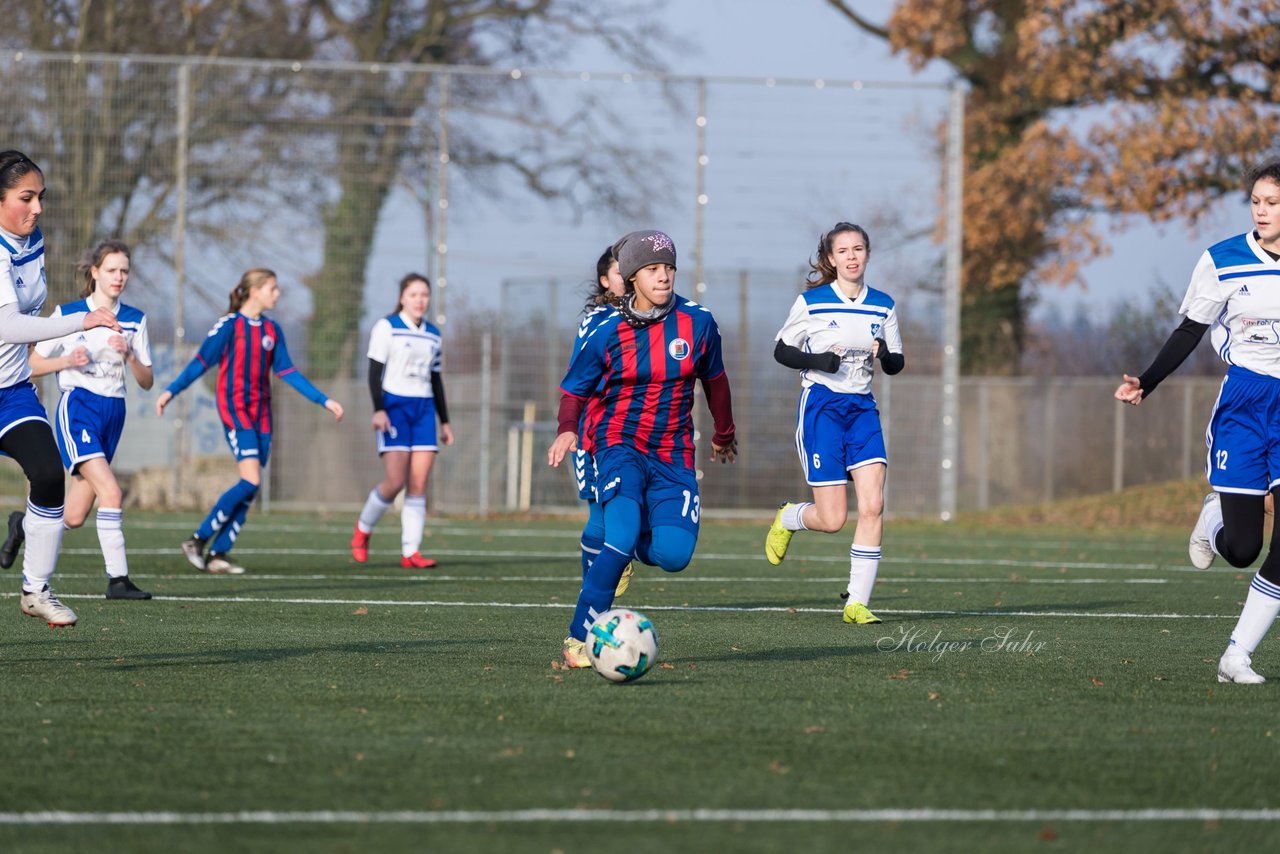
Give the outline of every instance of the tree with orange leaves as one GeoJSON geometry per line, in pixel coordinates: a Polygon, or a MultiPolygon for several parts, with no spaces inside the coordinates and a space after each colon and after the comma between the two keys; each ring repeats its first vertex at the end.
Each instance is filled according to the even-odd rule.
{"type": "Polygon", "coordinates": [[[1100,214],[1143,214],[1158,222],[1186,217],[1193,222],[1223,196],[1235,192],[1252,163],[1276,148],[1276,106],[1280,99],[1280,0],[1044,0],[1033,4],[1003,0],[900,0],[883,26],[858,13],[856,0],[826,0],[859,29],[884,40],[917,69],[935,61],[946,62],[969,87],[965,118],[965,158],[962,350],[966,373],[1018,373],[1029,310],[1038,287],[1081,283],[1080,267],[1108,250],[1094,218],[1100,214]]]}

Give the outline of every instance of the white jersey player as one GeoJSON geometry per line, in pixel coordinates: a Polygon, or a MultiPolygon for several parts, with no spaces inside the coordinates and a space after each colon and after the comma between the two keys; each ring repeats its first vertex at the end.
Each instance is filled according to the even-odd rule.
{"type": "MultiPolygon", "coordinates": [[[[1126,374],[1114,397],[1138,406],[1194,349],[1208,330],[1215,350],[1228,367],[1206,431],[1207,452],[1206,471],[1212,491],[1205,497],[1188,545],[1189,558],[1195,567],[1206,570],[1220,554],[1232,567],[1245,568],[1254,562],[1263,548],[1266,495],[1280,492],[1280,160],[1255,168],[1246,181],[1254,230],[1214,244],[1203,254],[1196,267],[1180,310],[1184,317],[1149,368],[1137,378],[1126,374]]],[[[1253,684],[1266,680],[1252,669],[1252,655],[1280,612],[1280,527],[1276,527],[1264,562],[1252,579],[1243,610],[1218,667],[1218,681],[1253,684]]]]}
{"type": "Polygon", "coordinates": [[[17,460],[29,482],[30,490],[25,513],[17,511],[9,515],[7,537],[0,549],[0,568],[12,566],[20,546],[26,541],[20,607],[23,613],[46,621],[52,627],[75,625],[77,614],[58,600],[48,584],[55,569],[63,532],[65,488],[56,442],[29,375],[28,344],[102,326],[121,331],[114,313],[100,309],[85,314],[39,318],[47,293],[43,236],[36,225],[43,211],[44,177],[38,166],[20,151],[0,151],[0,453],[17,460]]]}
{"type": "Polygon", "coordinates": [[[126,416],[126,371],[131,372],[140,387],[149,390],[154,382],[145,313],[120,301],[131,272],[129,246],[119,241],[105,241],[95,248],[79,271],[84,281],[83,299],[57,307],[55,315],[79,314],[100,308],[114,313],[121,328],[120,332],[101,327],[38,343],[30,357],[34,376],[56,371],[61,394],[55,415],[54,431],[63,464],[73,478],[65,503],[64,524],[68,529],[82,526],[97,499],[96,528],[108,579],[107,598],[144,600],[152,597],[130,580],[122,525],[124,496],[110,466],[121,438],[126,416]]]}
{"type": "Polygon", "coordinates": [[[426,512],[426,486],[441,438],[446,445],[453,443],[442,379],[441,338],[439,329],[425,319],[431,292],[428,278],[412,272],[401,279],[399,300],[396,312],[377,321],[371,332],[369,348],[369,385],[374,411],[372,425],[378,435],[377,447],[384,466],[384,479],[371,491],[356,523],[351,543],[352,558],[361,564],[368,560],[368,545],[371,531],[402,489],[407,488],[402,514],[401,566],[405,568],[431,568],[437,563],[420,555],[426,512]],[[437,418],[441,424],[437,437],[437,418]]]}
{"type": "Polygon", "coordinates": [[[887,458],[881,424],[872,391],[872,373],[877,359],[886,374],[897,374],[905,365],[894,300],[888,294],[867,285],[864,280],[871,249],[870,237],[862,227],[842,221],[821,238],[805,292],[797,298],[777,338],[775,357],[780,364],[801,370],[802,390],[797,414],[796,445],[813,497],[812,503],[783,503],[766,537],[765,556],[775,566],[783,561],[793,533],[801,529],[838,533],[848,519],[847,481],[853,480],[859,516],[850,552],[850,572],[842,614],[844,622],[858,625],[881,622],[868,607],[881,556],[882,520],[887,458]]]}

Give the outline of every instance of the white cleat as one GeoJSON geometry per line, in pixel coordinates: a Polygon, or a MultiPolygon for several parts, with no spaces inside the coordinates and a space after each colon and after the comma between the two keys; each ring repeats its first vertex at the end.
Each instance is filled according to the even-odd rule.
{"type": "Polygon", "coordinates": [[[1217,680],[1221,683],[1252,684],[1260,684],[1266,682],[1265,678],[1252,669],[1250,656],[1242,652],[1229,649],[1221,658],[1218,667],[1217,680]]]}
{"type": "Polygon", "coordinates": [[[1216,555],[1209,540],[1211,515],[1220,515],[1219,504],[1220,500],[1217,492],[1211,492],[1205,498],[1199,515],[1190,537],[1188,547],[1189,558],[1193,566],[1201,570],[1207,569],[1213,564],[1216,555]]]}
{"type": "Polygon", "coordinates": [[[76,625],[77,617],[74,611],[60,602],[46,584],[41,591],[32,593],[23,591],[21,598],[21,611],[29,616],[45,620],[50,628],[57,628],[76,625]]]}

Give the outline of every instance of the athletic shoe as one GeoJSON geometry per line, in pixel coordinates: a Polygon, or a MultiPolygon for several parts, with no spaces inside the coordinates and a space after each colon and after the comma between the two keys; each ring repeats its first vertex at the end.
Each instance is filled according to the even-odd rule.
{"type": "Polygon", "coordinates": [[[783,527],[782,518],[785,511],[794,505],[788,502],[781,505],[767,534],[765,544],[765,555],[770,564],[777,565],[781,564],[785,556],[794,532],[783,527]]]}
{"type": "Polygon", "coordinates": [[[365,563],[368,558],[368,548],[370,535],[361,531],[357,525],[354,530],[350,546],[352,557],[358,563],[365,563]]]}
{"type": "Polygon", "coordinates": [[[56,628],[76,625],[77,617],[73,611],[58,600],[47,584],[40,591],[33,593],[23,592],[21,598],[21,611],[26,615],[45,620],[51,628],[56,628]]]}
{"type": "Polygon", "coordinates": [[[575,639],[570,636],[565,638],[563,643],[562,654],[565,665],[570,668],[589,668],[591,664],[586,652],[585,641],[575,639]]]}
{"type": "Polygon", "coordinates": [[[25,533],[23,522],[25,514],[20,511],[14,511],[9,514],[7,526],[8,528],[6,541],[0,546],[0,568],[8,569],[13,566],[19,549],[25,540],[25,533]]]}
{"type": "Polygon", "coordinates": [[[634,572],[633,563],[629,562],[624,568],[615,591],[615,599],[619,598],[627,591],[634,572]]]}
{"type": "Polygon", "coordinates": [[[425,558],[418,552],[416,552],[407,557],[402,557],[400,565],[404,568],[430,568],[435,567],[438,563],[433,559],[425,558]]]}
{"type": "Polygon", "coordinates": [[[180,546],[181,550],[185,557],[192,566],[201,571],[207,570],[205,557],[203,553],[206,545],[206,541],[194,536],[191,538],[183,541],[180,546]]]}
{"type": "Polygon", "coordinates": [[[105,599],[148,600],[152,598],[152,594],[137,587],[127,575],[123,576],[110,578],[106,592],[105,599]]]}
{"type": "Polygon", "coordinates": [[[861,625],[882,623],[882,619],[869,610],[867,606],[855,601],[851,601],[844,606],[842,618],[844,623],[861,625]]]}
{"type": "Polygon", "coordinates": [[[1202,507],[1190,537],[1188,547],[1188,552],[1192,565],[1198,569],[1204,570],[1209,568],[1214,561],[1215,555],[1209,538],[1210,534],[1208,522],[1208,517],[1211,512],[1211,508],[1216,511],[1220,500],[1217,492],[1210,492],[1203,501],[1202,507]]]}
{"type": "Polygon", "coordinates": [[[1217,676],[1218,683],[1259,684],[1266,682],[1265,678],[1252,669],[1250,656],[1237,649],[1229,648],[1219,661],[1217,676]]]}
{"type": "Polygon", "coordinates": [[[205,563],[205,571],[211,574],[218,574],[237,575],[246,573],[245,568],[229,561],[226,556],[221,554],[211,553],[205,563]]]}

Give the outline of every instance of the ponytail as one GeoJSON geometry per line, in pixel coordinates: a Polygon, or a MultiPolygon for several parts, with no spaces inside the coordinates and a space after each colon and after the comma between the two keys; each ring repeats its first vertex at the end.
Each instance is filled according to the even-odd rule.
{"type": "Polygon", "coordinates": [[[231,290],[228,313],[237,313],[253,291],[265,284],[268,280],[278,278],[272,270],[264,268],[251,268],[244,273],[235,287],[231,290]]]}

